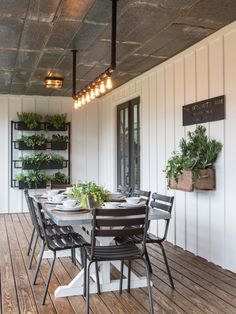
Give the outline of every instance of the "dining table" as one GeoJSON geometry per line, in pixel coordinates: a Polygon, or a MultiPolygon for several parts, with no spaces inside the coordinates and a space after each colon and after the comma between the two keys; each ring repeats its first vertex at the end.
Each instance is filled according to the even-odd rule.
{"type": "MultiPolygon", "coordinates": [[[[42,208],[45,213],[53,222],[59,226],[67,226],[69,225],[73,227],[75,231],[82,235],[89,244],[90,242],[90,235],[92,228],[91,224],[93,219],[91,210],[87,210],[81,209],[77,211],[73,211],[69,212],[60,210],[53,204],[42,198],[42,195],[34,195],[35,200],[41,203],[42,208]]],[[[99,270],[100,288],[101,292],[117,291],[119,289],[120,279],[113,279],[111,275],[111,268],[114,267],[120,272],[121,261],[107,261],[105,262],[99,262],[99,270]]],[[[78,273],[67,285],[59,286],[54,293],[55,297],[65,297],[79,295],[83,295],[84,291],[84,270],[82,267],[78,272],[78,273]]],[[[147,280],[146,276],[140,276],[131,271],[131,275],[130,288],[136,288],[147,287],[147,280]]],[[[148,220],[161,220],[170,219],[171,215],[167,212],[160,209],[150,208],[148,220]]],[[[90,285],[90,293],[97,293],[97,288],[95,270],[94,262],[91,266],[91,277],[93,280],[90,285]]],[[[99,245],[104,246],[111,245],[113,238],[106,237],[97,238],[99,245]]],[[[124,277],[123,282],[123,289],[127,288],[128,284],[128,267],[124,266],[123,273],[124,277]]],[[[71,250],[57,251],[57,257],[71,257],[71,250]]],[[[49,250],[45,250],[43,257],[47,259],[53,258],[53,252],[49,250]]],[[[80,264],[82,263],[79,248],[76,252],[76,257],[80,264]]],[[[125,208],[126,204],[123,203],[118,205],[125,208]]],[[[134,205],[135,207],[140,205],[134,205]]]]}

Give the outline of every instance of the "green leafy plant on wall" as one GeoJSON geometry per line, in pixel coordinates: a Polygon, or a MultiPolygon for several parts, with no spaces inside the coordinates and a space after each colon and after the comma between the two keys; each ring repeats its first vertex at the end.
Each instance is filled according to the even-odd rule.
{"type": "Polygon", "coordinates": [[[37,146],[41,146],[46,144],[47,142],[47,138],[42,134],[39,135],[26,136],[22,136],[16,141],[24,143],[27,147],[35,148],[33,147],[37,146]]]}
{"type": "Polygon", "coordinates": [[[187,139],[183,138],[181,139],[179,144],[180,150],[179,152],[174,152],[172,156],[168,159],[165,171],[166,173],[166,177],[169,179],[173,178],[177,183],[180,176],[184,170],[188,170],[192,171],[193,175],[193,182],[197,181],[200,175],[200,171],[204,169],[213,168],[219,154],[222,149],[222,144],[218,141],[214,139],[210,139],[207,135],[205,126],[199,125],[194,132],[188,132],[187,139]]]}
{"type": "Polygon", "coordinates": [[[64,184],[68,183],[69,181],[69,177],[63,173],[59,171],[57,172],[50,177],[52,178],[50,178],[53,183],[64,184]]]}
{"type": "Polygon", "coordinates": [[[17,114],[19,121],[24,123],[30,130],[32,130],[38,127],[42,119],[42,116],[40,114],[29,112],[30,113],[24,112],[21,113],[17,112],[17,114]]]}
{"type": "Polygon", "coordinates": [[[57,114],[53,115],[46,115],[45,118],[45,122],[49,125],[55,128],[55,129],[59,129],[61,127],[66,123],[67,119],[67,114],[57,114]]]}
{"type": "Polygon", "coordinates": [[[46,163],[47,164],[54,161],[59,163],[63,163],[64,159],[64,157],[59,155],[53,154],[37,153],[39,154],[31,155],[26,155],[19,158],[21,160],[22,164],[23,167],[27,165],[28,164],[33,164],[39,167],[42,163],[46,163]]]}
{"type": "Polygon", "coordinates": [[[111,200],[111,197],[109,193],[104,187],[100,186],[93,182],[82,182],[75,184],[70,190],[69,195],[74,198],[77,199],[84,208],[88,208],[87,200],[88,196],[91,196],[98,206],[103,206],[105,201],[107,201],[111,200]]]}
{"type": "Polygon", "coordinates": [[[55,134],[53,134],[50,140],[52,142],[68,142],[69,137],[65,135],[55,134]]]}
{"type": "Polygon", "coordinates": [[[40,170],[33,170],[26,173],[22,172],[16,176],[16,181],[21,182],[27,183],[29,187],[29,188],[36,187],[41,183],[43,182],[47,182],[50,178],[46,175],[44,171],[40,170]]]}

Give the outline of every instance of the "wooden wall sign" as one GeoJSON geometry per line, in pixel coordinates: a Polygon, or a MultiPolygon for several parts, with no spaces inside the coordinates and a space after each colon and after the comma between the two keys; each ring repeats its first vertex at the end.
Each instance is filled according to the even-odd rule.
{"type": "Polygon", "coordinates": [[[187,105],[183,106],[183,126],[191,125],[196,124],[225,119],[225,96],[223,95],[224,96],[220,96],[201,101],[197,102],[187,105]]]}

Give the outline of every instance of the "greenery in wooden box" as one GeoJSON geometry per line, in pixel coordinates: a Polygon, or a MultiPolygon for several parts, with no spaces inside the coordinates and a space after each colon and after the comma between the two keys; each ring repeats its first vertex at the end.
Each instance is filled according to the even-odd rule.
{"type": "Polygon", "coordinates": [[[169,159],[165,170],[168,181],[168,186],[174,189],[178,189],[186,191],[192,191],[194,188],[199,189],[205,189],[210,190],[215,188],[215,178],[214,165],[222,148],[222,144],[215,139],[211,139],[207,136],[205,126],[199,125],[194,132],[188,132],[187,139],[183,138],[181,139],[179,144],[180,150],[179,152],[174,152],[172,156],[169,159]]]}

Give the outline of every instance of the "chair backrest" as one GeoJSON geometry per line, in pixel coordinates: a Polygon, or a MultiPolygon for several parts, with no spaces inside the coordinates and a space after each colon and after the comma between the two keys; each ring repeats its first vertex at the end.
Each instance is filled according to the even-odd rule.
{"type": "Polygon", "coordinates": [[[151,195],[151,191],[138,190],[134,190],[134,193],[133,191],[132,196],[140,197],[143,201],[144,200],[147,206],[149,205],[150,197],[151,195]]]}
{"type": "Polygon", "coordinates": [[[28,190],[26,190],[24,191],[26,200],[30,215],[31,219],[36,231],[38,236],[42,239],[44,239],[44,236],[40,227],[37,220],[37,217],[34,204],[33,203],[33,198],[29,196],[28,190]]]}
{"type": "Polygon", "coordinates": [[[148,214],[149,210],[148,206],[143,206],[132,208],[129,207],[125,208],[110,208],[112,209],[104,208],[97,208],[93,209],[93,215],[91,240],[91,244],[92,256],[93,256],[96,245],[96,241],[98,237],[112,237],[110,238],[120,237],[122,238],[137,235],[141,236],[143,239],[142,245],[144,250],[146,243],[147,224],[148,220],[148,214]]]}
{"type": "Polygon", "coordinates": [[[45,240],[46,243],[49,249],[51,249],[50,246],[49,235],[47,234],[46,225],[47,224],[46,220],[44,216],[41,206],[42,205],[33,198],[31,198],[33,208],[34,208],[35,215],[38,228],[42,239],[45,240]]]}
{"type": "MultiPolygon", "coordinates": [[[[168,196],[156,193],[153,193],[152,196],[152,200],[150,203],[150,207],[160,209],[168,212],[171,214],[173,206],[174,198],[173,196],[168,196]]],[[[166,239],[168,231],[170,220],[170,218],[165,220],[166,222],[164,233],[164,235],[162,239],[163,241],[166,239]]]]}
{"type": "Polygon", "coordinates": [[[132,188],[129,186],[125,186],[119,185],[117,189],[117,191],[121,193],[125,196],[127,197],[131,196],[132,188]]]}

